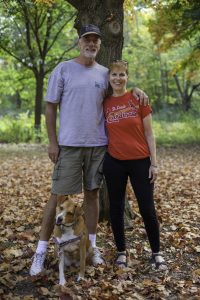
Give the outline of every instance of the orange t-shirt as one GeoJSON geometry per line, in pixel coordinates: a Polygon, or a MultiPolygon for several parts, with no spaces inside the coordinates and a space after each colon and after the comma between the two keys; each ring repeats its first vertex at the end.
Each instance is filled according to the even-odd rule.
{"type": "Polygon", "coordinates": [[[111,156],[120,160],[142,159],[150,156],[149,148],[145,137],[143,123],[143,119],[152,112],[151,106],[144,106],[139,104],[139,101],[135,100],[133,96],[129,91],[125,95],[117,97],[112,96],[108,97],[104,100],[104,107],[105,123],[108,135],[108,152],[111,156]]]}

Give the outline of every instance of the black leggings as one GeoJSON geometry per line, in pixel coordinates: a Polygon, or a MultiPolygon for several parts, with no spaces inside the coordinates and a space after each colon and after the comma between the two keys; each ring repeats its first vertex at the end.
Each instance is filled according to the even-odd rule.
{"type": "Polygon", "coordinates": [[[120,252],[125,251],[126,247],[125,243],[124,220],[125,195],[128,177],[129,177],[133,189],[138,203],[140,213],[143,219],[152,252],[159,252],[160,248],[160,243],[159,228],[153,198],[153,190],[154,186],[150,182],[149,176],[150,158],[135,160],[119,160],[112,157],[106,152],[103,168],[103,170],[108,190],[110,205],[110,212],[111,224],[117,249],[120,252]]]}

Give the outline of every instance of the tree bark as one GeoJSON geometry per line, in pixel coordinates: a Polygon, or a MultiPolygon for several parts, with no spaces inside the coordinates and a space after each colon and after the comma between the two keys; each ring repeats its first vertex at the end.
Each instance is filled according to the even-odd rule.
{"type": "MultiPolygon", "coordinates": [[[[110,223],[109,208],[109,202],[108,193],[105,180],[103,177],[103,183],[101,187],[99,192],[100,206],[99,221],[109,221],[110,223]]],[[[131,220],[135,219],[134,218],[134,214],[130,206],[127,195],[125,195],[125,208],[124,219],[124,223],[126,228],[132,228],[133,226],[131,220]]]]}
{"type": "MultiPolygon", "coordinates": [[[[43,93],[44,79],[45,75],[41,66],[40,71],[40,72],[35,74],[36,87],[35,104],[35,129],[39,131],[41,127],[41,117],[42,109],[43,97],[43,93]]],[[[39,142],[39,134],[37,137],[37,141],[39,142]]]]}
{"type": "Polygon", "coordinates": [[[102,33],[102,41],[101,48],[98,54],[97,58],[97,62],[107,67],[113,60],[121,58],[123,45],[123,21],[124,17],[123,12],[123,6],[124,0],[99,0],[93,1],[89,0],[81,1],[76,0],[76,1],[71,0],[67,1],[72,5],[78,10],[76,19],[74,27],[79,31],[82,25],[91,23],[97,25],[100,29],[102,33]]]}

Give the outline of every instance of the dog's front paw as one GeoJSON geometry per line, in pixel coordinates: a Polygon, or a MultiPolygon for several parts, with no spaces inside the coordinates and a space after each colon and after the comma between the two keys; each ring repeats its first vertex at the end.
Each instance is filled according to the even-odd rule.
{"type": "Polygon", "coordinates": [[[59,285],[64,286],[66,284],[66,280],[65,279],[62,279],[59,281],[59,285]]]}

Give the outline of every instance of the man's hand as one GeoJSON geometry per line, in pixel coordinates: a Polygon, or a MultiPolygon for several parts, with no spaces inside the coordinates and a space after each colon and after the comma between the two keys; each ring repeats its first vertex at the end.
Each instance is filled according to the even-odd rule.
{"type": "Polygon", "coordinates": [[[50,160],[54,163],[56,163],[58,159],[59,151],[60,151],[59,148],[58,144],[49,144],[48,149],[48,153],[50,160]]]}
{"type": "Polygon", "coordinates": [[[149,105],[149,99],[147,95],[141,90],[139,88],[135,87],[132,91],[132,93],[135,99],[139,101],[141,105],[145,105],[143,106],[149,105]]]}

